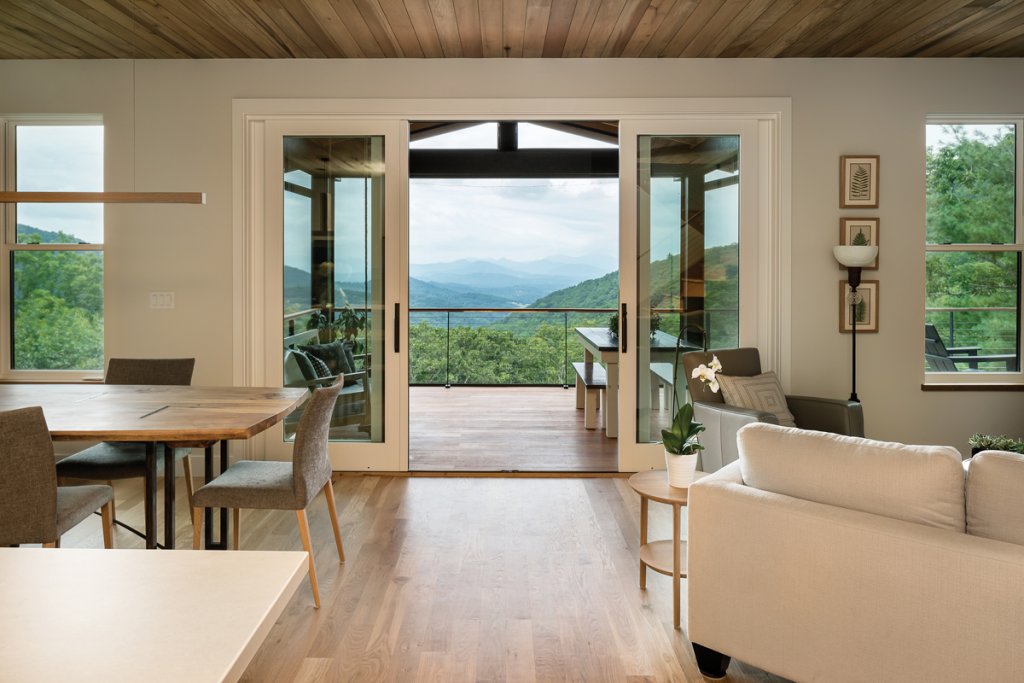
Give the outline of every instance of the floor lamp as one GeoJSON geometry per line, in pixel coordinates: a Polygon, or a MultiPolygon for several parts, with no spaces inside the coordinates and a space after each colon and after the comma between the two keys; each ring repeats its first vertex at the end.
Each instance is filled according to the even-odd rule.
{"type": "Polygon", "coordinates": [[[861,282],[862,268],[868,265],[874,261],[878,252],[878,246],[854,245],[841,245],[833,247],[833,253],[836,260],[848,270],[847,280],[850,291],[847,297],[849,302],[850,309],[852,340],[851,385],[850,401],[860,402],[856,392],[856,332],[857,314],[856,307],[862,298],[857,290],[861,282]]]}

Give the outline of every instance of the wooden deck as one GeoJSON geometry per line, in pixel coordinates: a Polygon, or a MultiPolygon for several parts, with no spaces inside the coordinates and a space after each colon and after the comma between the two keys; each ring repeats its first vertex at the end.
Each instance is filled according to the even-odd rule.
{"type": "MultiPolygon", "coordinates": [[[[617,439],[607,439],[601,429],[589,430],[584,429],[584,411],[575,409],[575,391],[554,387],[410,387],[410,407],[409,462],[411,472],[617,472],[617,439]]],[[[599,410],[598,424],[603,416],[599,410]]]]}

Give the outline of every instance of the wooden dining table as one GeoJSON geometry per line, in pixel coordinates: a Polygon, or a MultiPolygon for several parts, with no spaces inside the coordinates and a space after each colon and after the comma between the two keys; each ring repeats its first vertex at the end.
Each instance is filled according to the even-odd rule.
{"type": "MultiPolygon", "coordinates": [[[[278,423],[304,401],[308,394],[305,388],[175,386],[39,383],[35,384],[0,384],[0,411],[30,406],[41,406],[53,441],[141,442],[145,444],[147,470],[145,500],[148,512],[145,534],[147,548],[157,548],[157,497],[158,447],[162,445],[165,473],[174,473],[174,447],[201,446],[205,451],[204,480],[209,481],[228,466],[228,441],[248,439],[278,423]],[[219,466],[215,472],[214,449],[220,445],[219,466]]],[[[164,548],[174,548],[174,521],[175,477],[164,476],[164,548]]],[[[206,510],[206,542],[208,548],[226,548],[227,514],[219,513],[219,539],[213,539],[212,510],[206,510]]]]}

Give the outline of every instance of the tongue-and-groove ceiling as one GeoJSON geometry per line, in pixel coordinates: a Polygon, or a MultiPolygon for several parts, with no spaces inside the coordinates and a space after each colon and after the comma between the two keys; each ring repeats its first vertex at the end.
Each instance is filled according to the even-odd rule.
{"type": "Polygon", "coordinates": [[[0,5],[0,59],[177,58],[521,58],[638,57],[648,58],[939,57],[1024,57],[1024,0],[1,0],[0,5]]]}

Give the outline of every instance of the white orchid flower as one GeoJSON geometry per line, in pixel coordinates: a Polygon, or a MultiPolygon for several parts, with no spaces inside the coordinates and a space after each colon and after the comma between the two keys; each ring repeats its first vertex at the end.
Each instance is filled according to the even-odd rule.
{"type": "Polygon", "coordinates": [[[702,364],[692,370],[691,379],[698,379],[714,393],[719,391],[720,385],[717,379],[717,373],[722,370],[722,366],[716,355],[714,356],[709,364],[702,364]]]}

